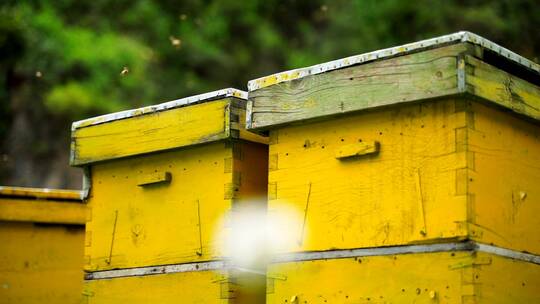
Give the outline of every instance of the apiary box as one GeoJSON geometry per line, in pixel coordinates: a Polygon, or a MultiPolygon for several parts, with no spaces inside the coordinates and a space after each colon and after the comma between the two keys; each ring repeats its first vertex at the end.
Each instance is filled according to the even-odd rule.
{"type": "Polygon", "coordinates": [[[86,214],[86,207],[82,202],[82,195],[81,191],[12,187],[0,187],[0,303],[50,303],[54,304],[67,303],[75,304],[80,303],[83,284],[83,270],[84,225],[86,214]]]}
{"type": "MultiPolygon", "coordinates": [[[[177,290],[193,289],[182,300],[191,303],[212,298],[215,302],[230,299],[234,283],[226,266],[215,262],[224,259],[224,244],[218,236],[227,233],[230,227],[230,211],[243,204],[265,204],[267,189],[267,147],[265,138],[245,130],[246,93],[233,89],[225,89],[143,108],[111,114],[74,123],[72,130],[72,165],[85,167],[90,185],[88,202],[92,216],[87,224],[85,251],[87,278],[85,294],[91,303],[114,302],[119,299],[135,303],[147,299],[146,286],[155,294],[173,286],[177,290]],[[162,274],[156,274],[156,266],[167,265],[162,274]]],[[[172,293],[159,296],[162,301],[178,302],[179,298],[172,293]]]]}
{"type": "Polygon", "coordinates": [[[298,241],[283,251],[294,252],[404,245],[469,239],[518,251],[540,254],[540,219],[537,215],[540,211],[540,66],[473,33],[461,32],[449,35],[268,76],[249,82],[248,129],[269,135],[269,214],[279,214],[285,205],[294,206],[302,215],[300,226],[292,232],[298,241]]]}

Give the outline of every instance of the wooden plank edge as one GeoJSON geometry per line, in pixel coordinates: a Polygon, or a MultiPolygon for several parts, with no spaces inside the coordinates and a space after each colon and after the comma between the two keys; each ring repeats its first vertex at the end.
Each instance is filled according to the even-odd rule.
{"type": "Polygon", "coordinates": [[[0,198],[0,221],[30,222],[37,223],[55,224],[78,225],[84,225],[86,221],[87,206],[83,203],[39,200],[0,198]]]}
{"type": "Polygon", "coordinates": [[[199,145],[229,139],[233,137],[231,133],[231,105],[233,100],[236,99],[243,100],[240,98],[232,97],[229,97],[218,100],[229,100],[228,104],[225,106],[223,115],[224,121],[223,128],[221,132],[200,138],[192,143],[180,145],[174,147],[134,153],[117,156],[109,156],[99,157],[83,158],[79,157],[77,151],[78,151],[76,138],[75,134],[76,130],[72,132],[70,150],[70,166],[81,167],[96,163],[113,160],[128,158],[156,153],[165,152],[199,145]]]}
{"type": "Polygon", "coordinates": [[[465,92],[469,95],[487,102],[489,104],[498,106],[508,110],[528,119],[536,122],[540,121],[540,87],[537,86],[514,75],[508,73],[472,56],[464,55],[465,69],[465,74],[464,78],[465,84],[465,92]]]}
{"type": "Polygon", "coordinates": [[[18,197],[27,198],[44,199],[48,199],[52,200],[57,199],[65,200],[82,201],[83,194],[82,191],[76,190],[61,189],[43,188],[17,187],[11,186],[0,186],[0,197],[18,197]]]}

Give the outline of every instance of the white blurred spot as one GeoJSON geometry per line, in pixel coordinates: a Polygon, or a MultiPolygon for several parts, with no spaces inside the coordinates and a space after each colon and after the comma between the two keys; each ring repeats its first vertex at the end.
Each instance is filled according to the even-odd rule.
{"type": "MultiPolygon", "coordinates": [[[[302,238],[302,230],[303,218],[302,213],[288,204],[272,205],[272,209],[268,209],[262,203],[258,202],[249,203],[245,202],[234,208],[222,221],[222,227],[226,227],[226,229],[219,229],[217,244],[223,244],[223,251],[226,257],[230,258],[235,267],[256,271],[265,267],[271,255],[297,249],[299,238],[302,238]]],[[[304,231],[304,238],[308,231],[304,231]]]]}

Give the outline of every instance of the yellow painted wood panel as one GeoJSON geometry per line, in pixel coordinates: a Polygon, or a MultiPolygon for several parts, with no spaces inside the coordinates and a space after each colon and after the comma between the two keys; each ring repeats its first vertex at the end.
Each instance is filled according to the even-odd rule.
{"type": "Polygon", "coordinates": [[[278,264],[270,264],[268,275],[270,282],[267,292],[267,304],[285,303],[402,303],[461,303],[463,275],[461,269],[450,270],[449,266],[471,258],[471,253],[459,252],[453,254],[447,253],[397,255],[308,261],[278,264]],[[434,299],[429,294],[434,294],[434,299]]]}
{"type": "Polygon", "coordinates": [[[210,260],[220,258],[223,254],[217,239],[217,231],[226,229],[224,217],[230,210],[233,196],[227,197],[233,189],[232,144],[221,142],[217,142],[199,146],[99,164],[92,165],[92,186],[89,204],[92,210],[91,220],[87,225],[86,247],[87,271],[157,265],[210,260]],[[138,176],[154,172],[170,172],[171,182],[145,186],[138,186],[138,176]]]}
{"type": "Polygon", "coordinates": [[[227,284],[227,275],[217,271],[201,271],[199,272],[190,272],[144,276],[140,277],[130,277],[101,280],[93,280],[85,282],[84,299],[83,303],[94,304],[104,304],[129,303],[134,304],[141,303],[174,303],[213,304],[211,303],[221,304],[230,303],[230,299],[226,298],[227,284]],[[222,297],[222,288],[224,292],[222,297]]]}
{"type": "Polygon", "coordinates": [[[476,292],[478,303],[495,304],[518,303],[540,303],[540,289],[537,287],[540,286],[540,265],[506,258],[485,253],[478,253],[478,258],[490,258],[492,264],[479,267],[478,274],[476,292]]]}
{"type": "Polygon", "coordinates": [[[472,103],[471,110],[474,119],[468,132],[468,150],[473,153],[474,164],[469,172],[469,191],[473,209],[471,229],[475,239],[485,243],[492,243],[506,248],[540,254],[540,236],[538,232],[540,227],[540,158],[540,126],[519,117],[479,103],[472,103]]]}
{"type": "Polygon", "coordinates": [[[395,107],[343,117],[334,120],[287,127],[270,131],[271,142],[269,160],[269,217],[286,213],[291,207],[296,209],[301,218],[290,232],[296,242],[292,242],[284,251],[325,250],[335,248],[373,247],[437,241],[444,238],[462,238],[466,236],[466,222],[467,197],[460,184],[466,185],[466,178],[459,178],[459,172],[467,167],[467,154],[462,148],[460,130],[467,124],[467,117],[453,99],[435,102],[421,103],[395,107]],[[340,160],[335,158],[335,151],[340,147],[361,141],[379,141],[381,150],[376,154],[364,155],[340,160]]]}
{"type": "Polygon", "coordinates": [[[204,143],[230,137],[230,98],[221,100],[192,105],[175,109],[110,122],[74,130],[72,136],[72,165],[80,165],[105,160],[112,159],[204,143]]]}
{"type": "Polygon", "coordinates": [[[83,259],[84,225],[42,225],[29,223],[0,221],[0,303],[19,303],[28,304],[33,303],[70,304],[80,303],[83,279],[83,259]]]}
{"type": "Polygon", "coordinates": [[[84,225],[86,218],[87,206],[81,202],[67,201],[58,201],[42,200],[0,197],[0,221],[20,221],[44,223],[75,224],[84,225]]]}
{"type": "Polygon", "coordinates": [[[540,279],[540,265],[505,258],[485,253],[459,252],[443,252],[441,253],[425,253],[324,260],[297,262],[270,265],[267,303],[273,304],[282,303],[447,303],[539,303],[540,293],[537,287],[540,279]]]}

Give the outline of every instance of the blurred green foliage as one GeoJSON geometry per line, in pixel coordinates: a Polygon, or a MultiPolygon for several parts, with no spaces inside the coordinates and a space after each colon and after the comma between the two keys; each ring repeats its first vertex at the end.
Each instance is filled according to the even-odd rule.
{"type": "MultiPolygon", "coordinates": [[[[244,1],[230,0],[210,1],[206,0],[164,1],[141,0],[93,1],[70,0],[8,1],[0,5],[0,97],[0,137],[2,141],[2,154],[16,163],[17,157],[9,146],[19,140],[39,148],[40,157],[55,157],[60,153],[68,153],[69,127],[71,121],[104,113],[156,103],[230,86],[244,89],[247,80],[288,69],[300,67],[355,54],[461,30],[473,31],[537,61],[540,53],[540,6],[537,0],[502,0],[498,1],[462,0],[435,1],[369,0],[337,0],[333,1],[311,0],[260,0],[244,1]],[[33,135],[15,130],[16,118],[21,114],[46,130],[33,135]],[[51,142],[62,142],[54,149],[51,142]]],[[[10,170],[15,170],[15,164],[8,170],[0,171],[0,183],[12,182],[10,170]]],[[[69,180],[58,186],[70,185],[69,180]]]]}

